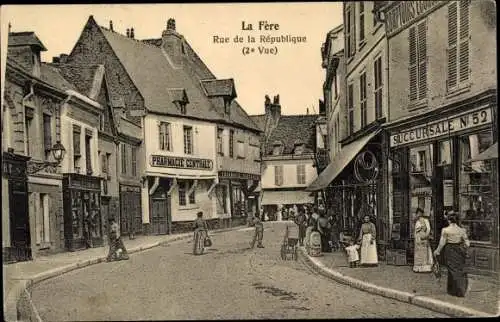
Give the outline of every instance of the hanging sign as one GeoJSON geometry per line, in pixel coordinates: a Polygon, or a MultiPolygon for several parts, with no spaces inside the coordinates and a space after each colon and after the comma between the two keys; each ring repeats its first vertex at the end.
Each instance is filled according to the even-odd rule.
{"type": "Polygon", "coordinates": [[[478,110],[457,116],[446,119],[442,119],[437,121],[425,124],[391,135],[390,146],[393,147],[406,144],[449,135],[453,133],[481,126],[492,122],[491,107],[487,107],[478,110]]]}

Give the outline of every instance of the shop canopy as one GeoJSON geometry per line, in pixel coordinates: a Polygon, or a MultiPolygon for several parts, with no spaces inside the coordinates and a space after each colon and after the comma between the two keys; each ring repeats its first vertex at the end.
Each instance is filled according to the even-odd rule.
{"type": "Polygon", "coordinates": [[[498,145],[499,144],[495,143],[494,144],[484,151],[480,153],[475,157],[470,159],[469,161],[472,162],[479,161],[483,161],[487,160],[496,159],[498,158],[498,145]]]}
{"type": "Polygon", "coordinates": [[[306,189],[306,191],[317,191],[325,189],[342,171],[349,163],[364,147],[364,146],[380,132],[380,130],[377,130],[343,147],[340,152],[336,155],[332,161],[320,174],[306,189]]]}
{"type": "Polygon", "coordinates": [[[311,194],[311,192],[304,191],[286,190],[281,191],[263,191],[263,196],[262,200],[261,205],[273,205],[302,204],[314,203],[314,198],[311,194]]]}

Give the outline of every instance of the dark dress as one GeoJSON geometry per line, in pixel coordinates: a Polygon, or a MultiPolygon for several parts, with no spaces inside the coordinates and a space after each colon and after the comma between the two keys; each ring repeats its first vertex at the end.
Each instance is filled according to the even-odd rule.
{"type": "Polygon", "coordinates": [[[205,239],[208,235],[208,227],[204,219],[200,218],[197,218],[194,223],[194,227],[193,252],[194,255],[199,255],[203,254],[205,246],[204,245],[205,239]]]}
{"type": "Polygon", "coordinates": [[[330,252],[329,242],[330,240],[330,230],[331,228],[328,219],[324,217],[320,217],[318,220],[318,231],[320,232],[321,238],[321,251],[324,252],[330,252]]]}

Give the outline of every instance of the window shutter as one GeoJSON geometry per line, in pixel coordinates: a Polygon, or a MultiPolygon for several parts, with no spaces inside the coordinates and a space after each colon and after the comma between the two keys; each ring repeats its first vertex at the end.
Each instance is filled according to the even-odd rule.
{"type": "Polygon", "coordinates": [[[454,88],[457,84],[457,31],[457,3],[453,1],[448,7],[448,78],[448,88],[454,88]]]}
{"type": "Polygon", "coordinates": [[[105,153],[101,153],[101,160],[102,174],[107,174],[106,158],[106,154],[105,153]]]}
{"type": "Polygon", "coordinates": [[[417,62],[416,33],[416,29],[417,28],[413,27],[409,29],[409,83],[410,81],[409,88],[410,93],[409,96],[410,101],[413,101],[417,99],[417,62]]]}
{"type": "Polygon", "coordinates": [[[163,150],[165,148],[165,144],[164,139],[165,138],[163,128],[163,123],[160,122],[159,126],[158,124],[159,142],[159,146],[160,150],[163,150]]]}
{"type": "Polygon", "coordinates": [[[459,74],[460,82],[465,81],[469,79],[469,1],[460,1],[460,36],[459,59],[459,67],[460,65],[459,74]]]}
{"type": "Polygon", "coordinates": [[[427,93],[427,60],[426,51],[427,43],[426,41],[427,27],[425,19],[423,22],[418,25],[418,90],[419,94],[418,98],[421,99],[425,98],[427,93]]]}
{"type": "Polygon", "coordinates": [[[352,52],[351,56],[354,56],[356,52],[356,30],[355,25],[356,27],[355,18],[355,10],[352,10],[350,11],[351,15],[351,48],[352,52]]]}

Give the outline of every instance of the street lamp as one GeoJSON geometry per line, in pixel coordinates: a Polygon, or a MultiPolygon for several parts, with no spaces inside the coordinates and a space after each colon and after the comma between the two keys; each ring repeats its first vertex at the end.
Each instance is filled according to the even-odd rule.
{"type": "Polygon", "coordinates": [[[60,164],[64,157],[66,151],[64,146],[58,140],[50,150],[55,161],[56,162],[42,161],[28,161],[27,168],[27,174],[31,175],[36,173],[48,167],[56,167],[60,164]]]}

